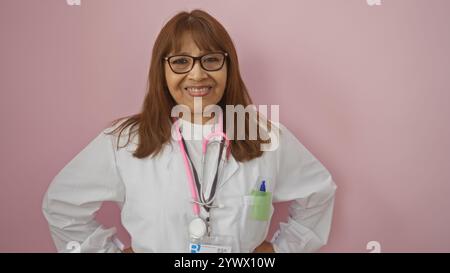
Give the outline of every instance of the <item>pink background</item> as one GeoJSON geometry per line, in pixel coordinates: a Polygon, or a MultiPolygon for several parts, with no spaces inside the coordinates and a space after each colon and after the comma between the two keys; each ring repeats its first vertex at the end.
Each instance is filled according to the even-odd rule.
{"type": "MultiPolygon", "coordinates": [[[[450,0],[382,0],[381,6],[368,6],[365,0],[296,0],[286,1],[236,0],[218,1],[82,0],[82,6],[68,6],[65,0],[0,0],[1,43],[0,48],[1,185],[0,198],[0,252],[54,252],[47,224],[41,212],[42,197],[53,177],[112,119],[139,111],[144,95],[151,50],[155,37],[165,22],[179,10],[201,8],[211,13],[227,28],[237,47],[243,77],[256,104],[279,104],[281,121],[320,159],[333,175],[338,186],[332,230],[329,243],[322,252],[368,252],[365,245],[370,241],[380,241],[382,252],[450,252],[450,109],[450,51],[450,0]]],[[[112,204],[105,204],[98,218],[107,226],[120,225],[119,210],[112,204]]],[[[286,217],[286,207],[277,205],[277,215],[272,224],[271,234],[278,221],[286,217]]],[[[119,233],[121,240],[128,241],[128,236],[122,228],[119,233]]]]}

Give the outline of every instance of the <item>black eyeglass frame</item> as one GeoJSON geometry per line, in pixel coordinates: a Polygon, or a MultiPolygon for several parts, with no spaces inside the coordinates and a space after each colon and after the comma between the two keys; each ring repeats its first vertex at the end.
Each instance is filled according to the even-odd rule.
{"type": "Polygon", "coordinates": [[[164,57],[164,60],[167,61],[169,66],[172,71],[173,72],[177,74],[185,74],[191,71],[195,65],[195,61],[199,60],[201,68],[206,71],[212,72],[217,71],[222,69],[228,56],[228,52],[211,52],[200,56],[196,57],[188,55],[176,55],[164,57]],[[188,57],[193,59],[192,65],[191,65],[190,69],[185,72],[176,72],[172,67],[170,61],[170,59],[176,57],[188,57]],[[202,58],[212,54],[222,54],[224,57],[222,64],[218,69],[212,69],[214,70],[207,69],[203,66],[202,59],[202,58]]]}

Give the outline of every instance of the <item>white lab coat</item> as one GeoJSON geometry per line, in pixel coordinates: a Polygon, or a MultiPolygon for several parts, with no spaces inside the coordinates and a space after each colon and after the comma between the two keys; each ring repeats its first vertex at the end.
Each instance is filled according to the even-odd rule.
{"type": "MultiPolygon", "coordinates": [[[[44,198],[43,205],[43,212],[49,224],[52,237],[59,251],[65,251],[69,242],[73,241],[81,243],[81,252],[120,252],[122,246],[115,236],[115,228],[106,229],[95,220],[95,212],[100,208],[103,201],[113,201],[118,203],[121,208],[121,219],[132,240],[132,247],[135,252],[187,252],[189,241],[188,225],[194,216],[186,172],[178,143],[174,140],[165,146],[161,154],[153,158],[137,159],[132,156],[132,151],[136,148],[137,138],[132,138],[132,143],[125,148],[116,150],[116,137],[104,134],[113,128],[108,128],[101,133],[61,170],[53,180],[44,198]]],[[[216,203],[224,207],[211,209],[210,213],[212,233],[233,237],[232,252],[252,252],[266,237],[271,222],[251,220],[248,213],[252,199],[250,193],[265,179],[267,191],[272,192],[273,202],[294,201],[290,204],[288,222],[280,224],[280,228],[274,235],[271,241],[276,252],[313,252],[326,244],[331,226],[334,197],[336,186],[330,174],[324,167],[284,126],[280,125],[279,147],[274,151],[264,152],[263,156],[247,162],[238,162],[231,156],[223,171],[222,181],[217,191],[216,203]]],[[[119,143],[124,144],[128,136],[124,136],[119,143]]],[[[273,205],[269,213],[273,214],[273,205]]]]}

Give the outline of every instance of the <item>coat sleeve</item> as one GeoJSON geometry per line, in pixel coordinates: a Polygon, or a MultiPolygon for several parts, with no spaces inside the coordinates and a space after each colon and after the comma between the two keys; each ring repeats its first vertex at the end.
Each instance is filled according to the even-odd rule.
{"type": "Polygon", "coordinates": [[[124,186],[117,168],[112,136],[104,134],[105,130],[93,140],[60,171],[52,181],[44,197],[43,204],[43,213],[48,222],[51,234],[58,252],[67,252],[75,245],[75,252],[120,252],[123,245],[115,236],[115,228],[106,229],[95,220],[95,214],[100,208],[103,201],[113,201],[122,206],[124,201],[124,186]]]}
{"type": "Polygon", "coordinates": [[[280,125],[280,138],[279,146],[277,150],[277,182],[274,192],[274,202],[292,201],[289,206],[289,217],[287,223],[280,223],[280,227],[275,233],[271,241],[276,252],[312,252],[316,251],[327,243],[328,237],[330,231],[336,186],[329,172],[295,137],[288,129],[280,125]]]}

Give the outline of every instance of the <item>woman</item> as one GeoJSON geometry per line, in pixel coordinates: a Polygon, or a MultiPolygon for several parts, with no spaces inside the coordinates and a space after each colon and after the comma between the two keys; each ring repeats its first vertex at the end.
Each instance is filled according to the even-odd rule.
{"type": "Polygon", "coordinates": [[[202,10],[178,13],[163,27],[154,44],[149,74],[149,85],[141,113],[117,121],[101,133],[67,165],[53,180],[44,199],[43,212],[49,223],[52,236],[59,251],[64,251],[70,242],[79,242],[81,252],[120,252],[123,248],[115,236],[115,229],[105,229],[93,218],[103,201],[115,201],[120,205],[123,225],[131,236],[133,246],[124,252],[312,252],[326,244],[331,224],[335,187],[331,176],[321,163],[282,125],[271,124],[265,127],[249,115],[235,116],[223,115],[228,106],[251,106],[250,97],[240,75],[236,51],[229,35],[220,23],[202,10]],[[270,241],[265,241],[273,211],[273,202],[291,201],[288,223],[283,223],[270,241]],[[251,138],[252,123],[263,129],[255,138],[251,138]],[[273,149],[274,135],[269,130],[279,130],[277,145],[273,149]],[[234,130],[233,124],[244,124],[244,131],[234,130]],[[215,133],[206,146],[205,139],[211,132],[215,133]],[[272,145],[272,149],[264,149],[265,145],[272,145]]]}

